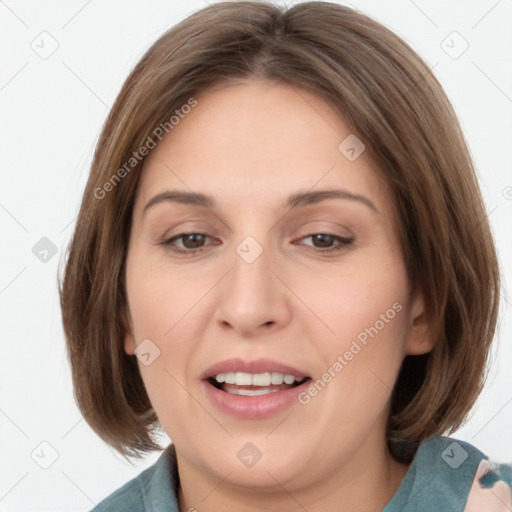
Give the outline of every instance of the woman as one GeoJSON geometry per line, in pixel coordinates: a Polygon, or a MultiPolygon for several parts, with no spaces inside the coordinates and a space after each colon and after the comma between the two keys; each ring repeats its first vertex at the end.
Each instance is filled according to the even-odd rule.
{"type": "Polygon", "coordinates": [[[63,317],[78,404],[93,430],[124,456],[138,456],[158,448],[154,436],[160,427],[173,439],[157,463],[104,501],[95,510],[367,510],[510,510],[511,466],[490,464],[475,446],[445,436],[461,424],[481,390],[486,360],[494,332],[498,305],[499,275],[495,250],[471,159],[452,107],[431,71],[404,42],[378,23],[349,8],[322,2],[305,3],[286,9],[259,2],[225,2],[198,11],[169,31],[149,49],[125,82],[100,137],[72,243],[61,290],[63,317]]]}

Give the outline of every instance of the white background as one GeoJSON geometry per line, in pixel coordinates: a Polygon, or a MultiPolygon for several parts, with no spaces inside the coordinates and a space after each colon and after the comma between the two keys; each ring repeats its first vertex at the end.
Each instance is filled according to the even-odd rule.
{"type": "MultiPolygon", "coordinates": [[[[54,0],[48,2],[0,0],[0,103],[1,113],[0,140],[1,175],[0,204],[1,245],[0,290],[1,339],[0,468],[0,511],[85,511],[154,462],[159,452],[133,467],[120,458],[91,431],[74,404],[68,364],[65,355],[56,281],[58,266],[71,235],[97,136],[113,101],[130,69],[159,35],[194,10],[208,5],[205,0],[177,4],[170,1],[54,0]],[[57,254],[44,264],[31,251],[41,237],[48,237],[58,249],[57,254]],[[59,47],[49,58],[42,59],[30,45],[48,48],[53,44],[59,47]],[[53,449],[59,458],[47,469],[42,469],[31,456],[35,449],[42,464],[51,462],[53,449]]],[[[476,162],[489,216],[497,241],[504,277],[502,296],[506,300],[506,285],[512,270],[512,149],[512,0],[451,1],[402,0],[386,1],[353,1],[355,7],[377,19],[408,41],[434,70],[456,108],[476,162]],[[445,51],[459,52],[465,42],[451,32],[458,31],[470,47],[456,60],[445,51]]],[[[497,461],[512,461],[512,380],[511,307],[503,300],[499,331],[488,383],[469,423],[453,436],[472,443],[497,461]]]]}

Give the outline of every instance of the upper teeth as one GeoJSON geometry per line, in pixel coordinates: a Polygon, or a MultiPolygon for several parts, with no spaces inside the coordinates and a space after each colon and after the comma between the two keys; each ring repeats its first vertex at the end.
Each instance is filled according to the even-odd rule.
{"type": "Polygon", "coordinates": [[[220,373],[215,376],[216,381],[219,383],[235,384],[240,386],[245,385],[262,386],[279,385],[284,383],[287,384],[292,384],[296,381],[301,382],[305,379],[302,377],[298,377],[288,374],[284,374],[277,372],[268,372],[255,374],[240,372],[229,372],[225,373],[220,373]]]}

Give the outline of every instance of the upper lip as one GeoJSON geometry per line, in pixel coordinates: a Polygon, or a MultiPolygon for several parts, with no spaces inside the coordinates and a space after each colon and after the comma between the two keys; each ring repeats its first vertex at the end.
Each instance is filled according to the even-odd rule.
{"type": "Polygon", "coordinates": [[[255,374],[269,372],[282,373],[286,375],[292,375],[296,377],[308,377],[307,372],[282,363],[280,362],[268,359],[260,359],[251,361],[238,358],[233,358],[213,364],[200,375],[201,380],[213,378],[220,373],[235,372],[239,372],[255,374]]]}

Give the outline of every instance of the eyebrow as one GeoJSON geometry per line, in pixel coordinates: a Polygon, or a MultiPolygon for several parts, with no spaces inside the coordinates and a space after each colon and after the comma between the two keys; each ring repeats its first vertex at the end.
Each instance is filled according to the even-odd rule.
{"type": "MultiPolygon", "coordinates": [[[[301,192],[289,196],[284,205],[290,208],[304,207],[324,200],[333,199],[343,199],[358,202],[366,206],[376,213],[380,212],[371,200],[364,196],[341,189],[329,189],[325,190],[301,192]]],[[[201,207],[207,209],[213,209],[216,205],[216,201],[212,196],[201,193],[197,193],[175,190],[167,190],[152,197],[144,207],[143,214],[152,207],[158,204],[169,202],[201,207]]]]}

